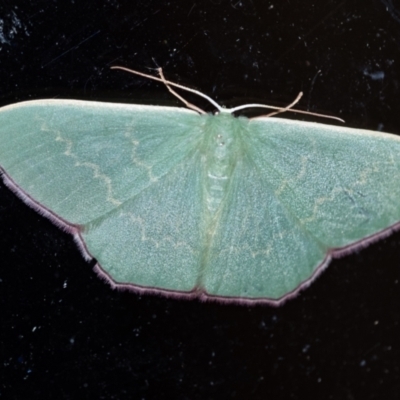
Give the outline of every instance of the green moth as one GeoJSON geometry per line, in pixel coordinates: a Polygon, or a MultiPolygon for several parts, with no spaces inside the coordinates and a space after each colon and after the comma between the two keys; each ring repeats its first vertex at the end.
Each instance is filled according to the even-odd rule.
{"type": "MultiPolygon", "coordinates": [[[[280,304],[311,283],[335,255],[349,251],[387,234],[400,225],[400,139],[396,135],[272,117],[245,118],[232,116],[233,112],[254,104],[227,110],[211,101],[219,111],[216,115],[207,114],[186,102],[193,109],[66,100],[35,100],[7,106],[0,109],[0,162],[3,181],[24,201],[73,235],[86,259],[97,258],[96,272],[114,287],[165,294],[169,296],[219,300],[223,302],[280,304]]],[[[175,85],[160,77],[169,89],[175,85]]]]}

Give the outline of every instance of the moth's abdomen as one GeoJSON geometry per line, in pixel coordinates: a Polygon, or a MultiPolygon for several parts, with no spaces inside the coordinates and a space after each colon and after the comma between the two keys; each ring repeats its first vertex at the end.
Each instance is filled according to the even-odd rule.
{"type": "Polygon", "coordinates": [[[212,116],[213,119],[210,124],[212,128],[206,139],[206,147],[204,156],[205,166],[205,196],[207,211],[211,219],[217,213],[229,189],[234,168],[237,161],[238,153],[238,148],[240,141],[240,135],[236,126],[239,121],[230,115],[212,116]]]}
{"type": "Polygon", "coordinates": [[[229,166],[230,151],[229,144],[223,134],[219,133],[213,136],[214,137],[210,144],[209,153],[207,156],[206,183],[205,187],[206,191],[206,202],[209,213],[212,215],[217,211],[226,192],[229,183],[231,172],[229,166]]]}

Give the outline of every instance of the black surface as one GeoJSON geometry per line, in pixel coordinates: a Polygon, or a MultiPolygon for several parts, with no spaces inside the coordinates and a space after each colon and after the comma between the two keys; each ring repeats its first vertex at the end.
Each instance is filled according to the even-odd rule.
{"type": "MultiPolygon", "coordinates": [[[[71,237],[32,211],[1,184],[0,189],[0,398],[9,399],[304,399],[398,399],[400,394],[400,282],[400,233],[395,234],[353,255],[334,261],[324,274],[297,298],[278,308],[229,306],[115,292],[95,276],[90,265],[83,260],[71,237]]],[[[0,3],[0,105],[29,99],[66,98],[179,105],[161,85],[117,71],[110,71],[108,66],[118,64],[142,70],[162,66],[168,78],[196,88],[229,106],[256,101],[276,105],[288,105],[301,90],[306,94],[299,107],[344,117],[347,126],[400,133],[400,5],[393,0],[303,1],[221,0],[196,2],[184,1],[32,1],[28,2],[4,1],[0,3]]],[[[212,107],[193,99],[190,100],[211,111],[212,107]]]]}

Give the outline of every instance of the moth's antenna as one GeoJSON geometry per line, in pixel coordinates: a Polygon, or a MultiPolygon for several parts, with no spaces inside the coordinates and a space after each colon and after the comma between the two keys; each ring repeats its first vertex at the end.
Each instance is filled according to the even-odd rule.
{"type": "Polygon", "coordinates": [[[206,114],[206,112],[186,100],[172,89],[169,84],[167,80],[165,78],[163,73],[162,68],[158,68],[158,72],[163,82],[166,86],[169,91],[187,106],[187,107],[196,111],[200,114],[206,114]]]}
{"type": "Polygon", "coordinates": [[[264,116],[266,117],[270,117],[277,114],[288,111],[289,110],[296,104],[297,104],[303,95],[303,92],[300,92],[294,101],[286,107],[268,114],[264,116]]]}
{"type": "Polygon", "coordinates": [[[340,118],[324,114],[316,113],[291,108],[300,100],[302,93],[301,91],[294,101],[286,107],[278,107],[259,104],[247,104],[228,109],[222,107],[211,98],[201,92],[173,82],[166,80],[162,72],[162,68],[158,68],[160,78],[121,66],[112,66],[111,69],[118,69],[150,79],[164,83],[170,92],[185,104],[189,108],[195,110],[201,114],[205,114],[205,112],[199,108],[187,101],[173,90],[171,86],[193,93],[207,100],[221,113],[233,113],[240,110],[248,108],[263,108],[277,110],[269,114],[252,118],[252,119],[269,117],[284,112],[292,112],[316,116],[324,118],[333,119],[344,123],[344,120],[340,118]]]}
{"type": "MultiPolygon", "coordinates": [[[[300,92],[293,103],[290,104],[286,107],[280,107],[266,106],[262,104],[247,104],[242,108],[250,108],[254,107],[261,108],[269,108],[277,111],[264,115],[260,115],[257,117],[249,118],[252,119],[263,118],[270,117],[279,113],[288,111],[297,113],[301,114],[312,115],[323,118],[333,119],[337,121],[344,122],[344,119],[330,115],[317,113],[314,113],[310,111],[299,110],[296,108],[292,108],[300,99],[303,94],[304,93],[300,92]]],[[[235,111],[237,111],[237,107],[235,107],[235,111]]]]}
{"type": "MultiPolygon", "coordinates": [[[[111,69],[117,69],[121,70],[141,76],[164,83],[171,92],[187,105],[189,104],[182,98],[177,94],[171,90],[170,86],[176,87],[181,89],[195,94],[209,101],[214,107],[218,109],[218,111],[222,112],[226,111],[217,103],[212,99],[206,95],[196,90],[183,86],[167,80],[164,77],[160,78],[134,70],[127,68],[119,66],[112,66],[111,69]]],[[[196,109],[197,112],[204,113],[204,111],[196,108],[191,107],[189,108],[196,109]]]]}
{"type": "Polygon", "coordinates": [[[273,115],[284,112],[292,112],[316,116],[324,118],[332,119],[337,120],[341,122],[345,122],[344,120],[338,117],[317,113],[301,110],[291,108],[301,99],[303,94],[301,91],[294,101],[286,107],[279,107],[271,106],[260,104],[248,104],[240,106],[230,109],[231,112],[235,112],[247,108],[264,108],[278,110],[269,114],[259,116],[251,118],[252,119],[271,117],[273,115]]]}
{"type": "Polygon", "coordinates": [[[230,111],[234,112],[239,109],[250,108],[264,108],[278,110],[268,114],[250,118],[253,119],[270,117],[283,112],[293,112],[302,114],[311,115],[324,118],[336,120],[344,123],[345,121],[341,118],[329,115],[301,110],[291,108],[299,101],[303,94],[301,91],[296,98],[291,104],[286,107],[278,107],[270,106],[259,104],[250,104],[236,107],[230,111]]]}

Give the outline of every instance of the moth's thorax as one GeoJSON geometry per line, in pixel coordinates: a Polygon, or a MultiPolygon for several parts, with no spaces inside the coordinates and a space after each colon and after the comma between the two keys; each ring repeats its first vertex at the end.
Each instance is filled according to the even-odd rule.
{"type": "Polygon", "coordinates": [[[223,114],[210,117],[207,128],[207,132],[204,139],[205,143],[204,161],[205,169],[205,193],[207,209],[211,216],[215,215],[228,191],[235,165],[238,160],[238,153],[240,149],[241,137],[247,123],[247,119],[239,119],[227,114],[223,114]]]}

